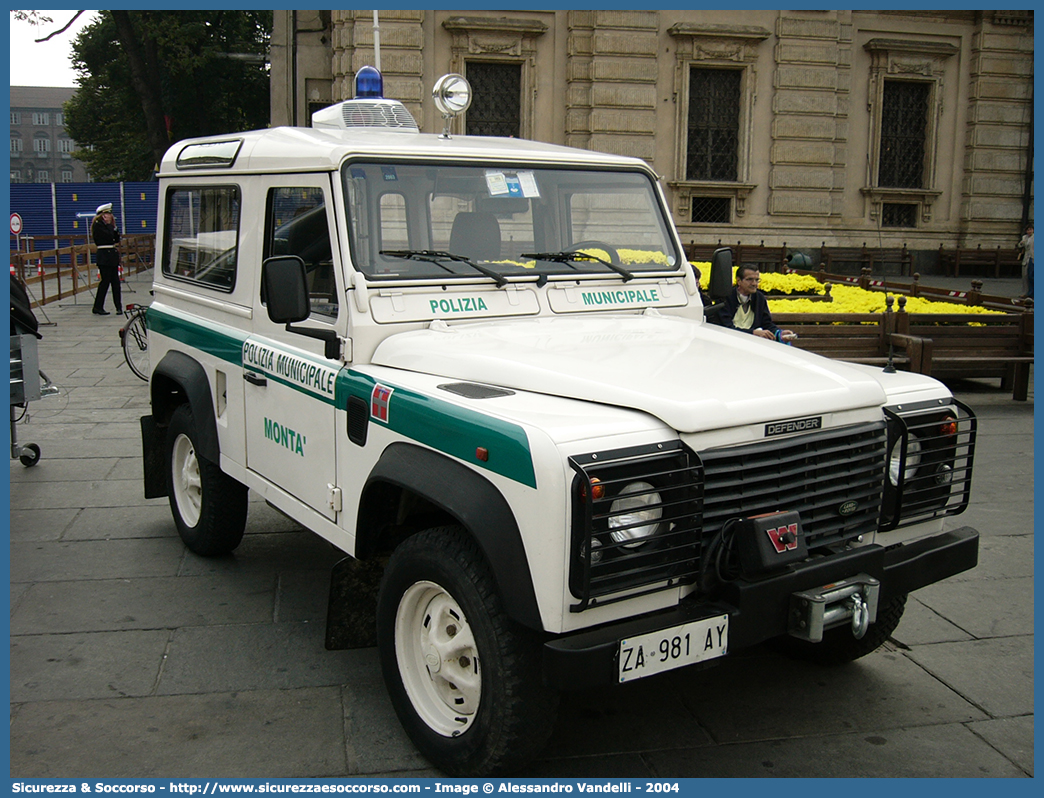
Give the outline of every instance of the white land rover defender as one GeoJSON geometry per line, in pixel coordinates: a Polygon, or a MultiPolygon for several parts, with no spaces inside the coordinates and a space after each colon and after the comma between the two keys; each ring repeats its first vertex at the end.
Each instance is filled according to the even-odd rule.
{"type": "MultiPolygon", "coordinates": [[[[379,98],[349,100],[316,114],[311,128],[277,128],[177,143],[162,161],[155,299],[147,314],[151,354],[151,413],[142,419],[146,497],[168,496],[178,532],[192,552],[209,556],[233,551],[244,535],[249,490],[383,576],[371,616],[390,699],[416,747],[445,773],[478,775],[514,769],[542,748],[553,725],[558,690],[626,682],[776,639],[813,660],[844,663],[875,650],[897,626],[909,592],[976,565],[978,532],[942,526],[969,503],[975,416],[937,381],[919,375],[833,361],[778,343],[705,323],[703,302],[654,172],[641,160],[521,140],[422,134],[402,104],[379,98]]],[[[467,105],[468,87],[458,75],[436,86],[435,101],[446,118],[467,105]]]]}

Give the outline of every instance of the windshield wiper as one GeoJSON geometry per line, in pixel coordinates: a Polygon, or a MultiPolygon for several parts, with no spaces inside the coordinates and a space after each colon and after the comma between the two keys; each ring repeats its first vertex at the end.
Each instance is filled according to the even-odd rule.
{"type": "Polygon", "coordinates": [[[540,260],[563,263],[568,263],[576,261],[593,261],[604,265],[624,277],[625,282],[634,279],[634,274],[620,266],[592,254],[581,251],[559,251],[561,252],[537,253],[521,253],[521,257],[531,258],[535,260],[540,260]]]}
{"type": "Polygon", "coordinates": [[[442,266],[441,261],[447,260],[466,264],[482,274],[491,278],[496,282],[497,287],[504,287],[509,281],[501,274],[489,268],[482,266],[463,256],[444,251],[428,250],[381,250],[379,254],[386,256],[430,262],[442,266]]]}

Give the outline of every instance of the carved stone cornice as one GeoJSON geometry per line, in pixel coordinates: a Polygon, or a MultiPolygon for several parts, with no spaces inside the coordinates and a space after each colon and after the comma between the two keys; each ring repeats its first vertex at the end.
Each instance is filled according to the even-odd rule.
{"type": "Polygon", "coordinates": [[[771,35],[770,31],[760,27],[717,24],[678,23],[668,28],[668,34],[682,40],[678,47],[678,55],[696,61],[735,62],[750,63],[756,60],[756,46],[771,35]]]}
{"type": "Polygon", "coordinates": [[[548,30],[548,26],[539,20],[521,18],[465,17],[452,17],[444,21],[442,25],[447,31],[456,32],[466,32],[475,31],[509,33],[526,37],[534,37],[542,35],[548,30]]]}
{"type": "Polygon", "coordinates": [[[931,77],[942,73],[944,61],[959,52],[959,48],[955,45],[943,42],[910,41],[875,38],[865,43],[864,48],[871,55],[872,61],[871,70],[878,73],[895,74],[914,74],[931,77]]]}
{"type": "Polygon", "coordinates": [[[677,23],[669,28],[667,32],[673,37],[707,37],[748,41],[758,43],[769,37],[772,32],[757,26],[729,25],[723,24],[677,23]]]}

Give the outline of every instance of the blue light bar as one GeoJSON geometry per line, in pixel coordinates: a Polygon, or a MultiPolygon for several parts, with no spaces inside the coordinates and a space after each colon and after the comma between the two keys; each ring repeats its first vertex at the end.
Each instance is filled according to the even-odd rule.
{"type": "Polygon", "coordinates": [[[378,99],[383,98],[383,77],[377,69],[371,66],[364,66],[356,73],[355,80],[355,99],[365,98],[372,99],[378,99]]]}

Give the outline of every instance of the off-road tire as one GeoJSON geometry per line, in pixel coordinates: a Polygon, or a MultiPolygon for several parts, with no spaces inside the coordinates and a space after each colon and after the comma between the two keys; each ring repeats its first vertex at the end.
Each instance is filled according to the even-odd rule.
{"type": "Polygon", "coordinates": [[[837,666],[844,665],[871,653],[884,644],[898,626],[904,611],[908,595],[901,595],[878,607],[877,621],[870,625],[862,638],[856,639],[847,625],[827,630],[821,643],[812,643],[791,637],[781,638],[776,641],[780,650],[792,657],[826,666],[837,666]]]}
{"type": "Polygon", "coordinates": [[[219,467],[201,456],[197,444],[199,434],[190,406],[185,403],[176,409],[171,418],[167,434],[168,494],[171,509],[179,535],[190,550],[202,556],[215,556],[232,552],[243,539],[247,514],[247,488],[221,471],[219,467]]]}
{"type": "Polygon", "coordinates": [[[542,749],[554,726],[559,695],[541,684],[540,642],[536,634],[512,621],[505,613],[490,567],[476,544],[461,527],[432,528],[411,536],[394,551],[387,565],[377,601],[377,636],[382,672],[393,706],[406,732],[423,755],[448,776],[483,776],[511,772],[542,749]]]}

